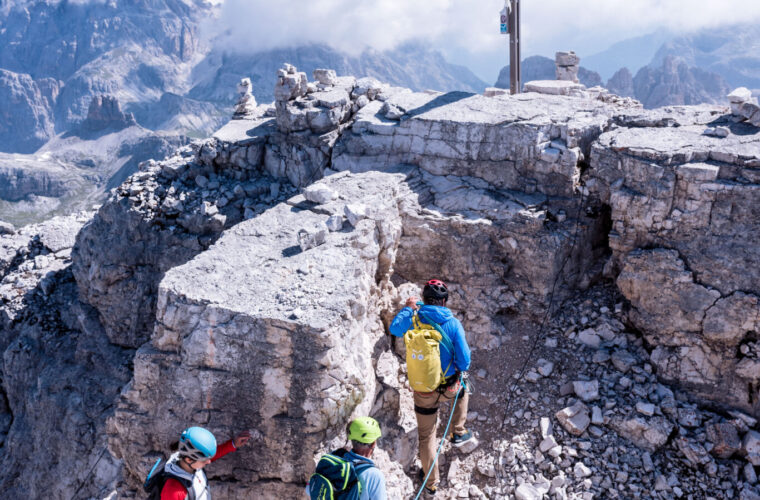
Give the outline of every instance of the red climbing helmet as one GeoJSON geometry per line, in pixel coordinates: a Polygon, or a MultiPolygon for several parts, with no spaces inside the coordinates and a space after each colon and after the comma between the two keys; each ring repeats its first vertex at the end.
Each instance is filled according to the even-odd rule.
{"type": "Polygon", "coordinates": [[[426,284],[423,289],[423,297],[427,299],[441,300],[442,299],[448,299],[448,288],[444,282],[436,279],[430,279],[426,284]]]}

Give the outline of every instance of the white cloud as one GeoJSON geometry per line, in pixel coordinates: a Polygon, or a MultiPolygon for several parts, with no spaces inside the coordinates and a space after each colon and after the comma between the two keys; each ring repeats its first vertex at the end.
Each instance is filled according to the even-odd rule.
{"type": "MultiPolygon", "coordinates": [[[[253,51],[312,42],[324,43],[339,49],[356,53],[367,47],[385,50],[411,39],[427,39],[444,48],[463,50],[474,53],[489,52],[503,47],[505,40],[498,32],[498,12],[504,5],[503,0],[291,0],[281,2],[255,0],[224,0],[218,27],[228,31],[231,46],[243,51],[253,51]]],[[[744,0],[693,0],[687,3],[682,0],[523,0],[521,4],[525,53],[546,52],[568,48],[582,49],[576,45],[599,46],[599,51],[616,40],[664,28],[687,31],[704,27],[760,19],[760,2],[744,0]]]]}

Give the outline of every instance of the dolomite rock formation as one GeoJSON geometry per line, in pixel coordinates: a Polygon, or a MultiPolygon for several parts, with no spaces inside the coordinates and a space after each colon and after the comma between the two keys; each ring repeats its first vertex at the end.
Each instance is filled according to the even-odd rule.
{"type": "Polygon", "coordinates": [[[96,95],[91,100],[89,106],[87,116],[80,126],[83,131],[92,132],[99,132],[107,129],[113,131],[136,125],[135,117],[130,113],[126,113],[122,112],[120,104],[116,97],[107,95],[96,95]]]}
{"type": "MultiPolygon", "coordinates": [[[[528,352],[534,325],[547,313],[572,314],[559,304],[608,276],[628,302],[597,314],[577,313],[571,325],[552,326],[596,352],[580,358],[620,373],[595,381],[589,373],[569,379],[597,389],[586,406],[565,392],[549,416],[569,407],[582,419],[530,456],[537,467],[549,453],[559,466],[583,483],[595,474],[563,440],[598,438],[607,430],[637,447],[669,453],[672,426],[700,427],[700,417],[681,416],[674,393],[660,382],[678,385],[689,394],[757,414],[758,354],[757,170],[760,166],[760,138],[751,123],[735,123],[723,107],[644,109],[638,103],[592,88],[576,96],[413,93],[376,82],[315,71],[316,84],[288,65],[278,75],[275,106],[259,106],[251,116],[231,121],[211,138],[184,147],[168,160],[144,162],[82,227],[69,257],[71,238],[60,244],[24,233],[0,236],[0,338],[5,344],[0,432],[13,451],[2,458],[10,492],[21,495],[28,476],[37,474],[40,492],[55,485],[54,476],[70,478],[55,492],[67,499],[81,486],[81,494],[101,498],[114,488],[129,498],[148,468],[189,422],[207,426],[220,437],[251,428],[255,443],[208,468],[216,498],[299,496],[319,453],[343,444],[345,426],[352,416],[369,413],[380,420],[385,435],[378,454],[393,498],[407,498],[414,490],[410,475],[416,451],[416,425],[403,371],[403,348],[385,337],[382,330],[418,283],[439,275],[452,285],[451,309],[460,317],[480,361],[504,352],[528,352]],[[628,409],[596,408],[597,398],[612,398],[610,390],[652,401],[627,401],[628,409]],[[61,444],[73,440],[83,451],[73,464],[61,444]],[[702,134],[707,125],[728,127],[725,139],[702,134]],[[55,403],[64,407],[64,425],[47,416],[55,403]],[[34,384],[57,388],[25,401],[34,384]],[[637,326],[646,341],[624,332],[623,319],[637,326]],[[42,436],[55,436],[41,468],[42,436]],[[83,377],[96,389],[74,383],[83,377]],[[53,261],[55,274],[42,274],[53,261]]],[[[445,475],[460,497],[480,497],[478,487],[460,479],[469,470],[455,458],[445,475]]],[[[724,473],[696,444],[695,437],[682,430],[678,453],[724,473]]],[[[498,405],[512,374],[503,374],[511,361],[499,358],[483,369],[503,381],[490,403],[498,405]]],[[[705,427],[720,456],[734,449],[727,428],[705,427]]],[[[527,383],[537,383],[562,369],[556,357],[527,375],[527,383]]],[[[493,443],[508,465],[523,444],[493,443]]],[[[493,478],[502,459],[483,456],[482,474],[493,478]]],[[[571,487],[565,483],[549,486],[533,474],[529,484],[538,491],[571,487]]],[[[746,416],[740,434],[751,441],[752,417],[746,416]]],[[[515,494],[514,484],[494,495],[515,494]]]]}
{"type": "Polygon", "coordinates": [[[728,138],[709,137],[702,134],[705,124],[720,122],[722,115],[718,110],[684,108],[682,116],[674,115],[678,127],[620,129],[603,134],[594,145],[591,155],[591,178],[586,185],[601,202],[610,205],[612,224],[609,241],[613,254],[608,267],[621,269],[617,284],[633,307],[631,318],[655,348],[652,359],[664,379],[685,382],[702,396],[757,412],[757,374],[752,361],[739,352],[740,344],[755,341],[760,257],[758,251],[758,182],[760,143],[745,140],[751,125],[733,124],[728,138]]]}

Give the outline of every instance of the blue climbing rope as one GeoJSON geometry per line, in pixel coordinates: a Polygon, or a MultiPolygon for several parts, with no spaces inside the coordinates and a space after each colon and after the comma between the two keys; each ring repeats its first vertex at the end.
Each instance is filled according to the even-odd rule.
{"type": "Polygon", "coordinates": [[[448,433],[458,399],[459,394],[467,388],[463,378],[460,373],[460,381],[462,385],[462,389],[458,391],[455,397],[450,414],[444,434],[432,463],[430,467],[414,500],[418,500],[424,489],[433,467],[435,467],[437,460],[448,433]]]}

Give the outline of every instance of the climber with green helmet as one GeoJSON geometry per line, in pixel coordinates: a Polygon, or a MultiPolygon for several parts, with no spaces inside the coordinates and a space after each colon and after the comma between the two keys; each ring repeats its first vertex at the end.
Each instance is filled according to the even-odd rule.
{"type": "Polygon", "coordinates": [[[313,499],[328,498],[332,499],[371,500],[387,500],[386,485],[384,476],[371,459],[381,434],[379,423],[371,417],[359,417],[350,422],[347,428],[348,439],[351,443],[351,451],[343,448],[322,456],[317,466],[316,472],[311,477],[306,489],[307,493],[313,499]]]}
{"type": "Polygon", "coordinates": [[[250,431],[243,431],[234,438],[223,443],[218,448],[215,436],[209,431],[200,427],[189,427],[182,432],[178,445],[178,451],[172,455],[161,470],[156,471],[159,462],[156,462],[145,483],[144,488],[149,494],[149,499],[172,500],[211,500],[207,479],[202,469],[207,465],[246,444],[251,436],[250,431]]]}

